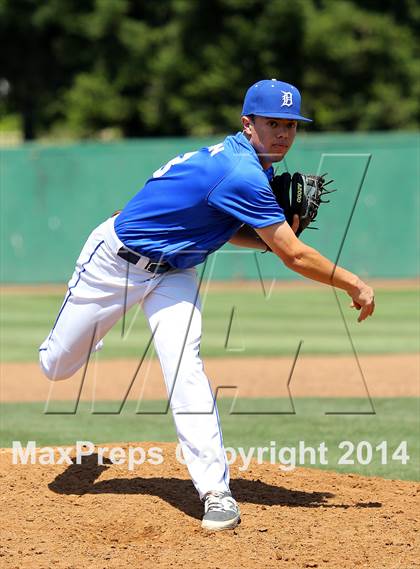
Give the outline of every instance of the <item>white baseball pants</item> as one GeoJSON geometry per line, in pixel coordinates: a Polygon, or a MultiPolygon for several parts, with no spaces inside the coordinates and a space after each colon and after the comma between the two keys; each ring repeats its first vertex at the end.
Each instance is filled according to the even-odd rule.
{"type": "Polygon", "coordinates": [[[195,269],[173,270],[161,275],[155,275],[126,262],[116,255],[122,244],[114,232],[114,218],[110,218],[95,229],[89,237],[79,257],[63,303],[53,328],[40,348],[40,365],[46,376],[53,381],[68,378],[83,366],[106,334],[123,315],[124,310],[128,310],[136,303],[140,303],[151,327],[155,347],[162,369],[179,440],[193,482],[201,498],[210,490],[225,491],[229,489],[229,472],[223,447],[222,435],[217,409],[209,382],[205,374],[199,354],[201,335],[201,314],[196,273],[195,269]]]}

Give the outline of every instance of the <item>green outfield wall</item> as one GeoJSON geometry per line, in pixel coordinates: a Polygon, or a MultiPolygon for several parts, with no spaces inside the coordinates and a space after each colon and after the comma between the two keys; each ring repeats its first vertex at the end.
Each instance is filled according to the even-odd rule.
{"type": "MultiPolygon", "coordinates": [[[[0,278],[3,283],[65,282],[70,277],[78,254],[91,229],[117,209],[121,208],[144,183],[153,171],[175,155],[220,141],[223,137],[208,139],[147,139],[109,143],[86,143],[51,146],[33,143],[14,148],[1,150],[1,268],[0,278]]],[[[331,203],[322,208],[317,220],[318,231],[306,231],[303,240],[334,260],[365,277],[408,278],[417,276],[419,252],[419,133],[327,134],[308,134],[301,132],[285,161],[279,165],[279,171],[328,172],[339,191],[331,195],[331,203]]],[[[208,260],[206,271],[215,279],[256,278],[260,275],[266,278],[292,279],[295,275],[284,268],[272,254],[261,254],[228,246],[208,260]]]]}

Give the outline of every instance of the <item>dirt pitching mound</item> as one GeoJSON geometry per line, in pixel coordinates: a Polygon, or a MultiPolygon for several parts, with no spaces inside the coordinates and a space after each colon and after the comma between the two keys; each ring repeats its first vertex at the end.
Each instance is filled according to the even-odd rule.
{"type": "Polygon", "coordinates": [[[98,569],[198,567],[202,569],[274,568],[352,568],[387,569],[420,567],[419,536],[420,486],[412,482],[394,481],[299,468],[289,474],[270,464],[253,464],[245,473],[232,466],[232,490],[241,507],[243,521],[236,530],[217,533],[205,533],[200,527],[202,508],[185,468],[175,458],[175,444],[130,443],[148,451],[152,445],[163,450],[164,462],[159,465],[144,464],[130,471],[126,465],[115,465],[104,459],[104,465],[98,465],[97,455],[86,458],[82,465],[12,465],[11,450],[1,450],[1,496],[3,520],[0,564],[2,568],[72,569],[81,568],[98,569]]]}

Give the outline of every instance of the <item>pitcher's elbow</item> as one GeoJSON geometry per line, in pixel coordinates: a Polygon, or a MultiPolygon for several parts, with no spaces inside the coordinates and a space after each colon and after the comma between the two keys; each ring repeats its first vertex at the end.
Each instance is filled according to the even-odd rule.
{"type": "Polygon", "coordinates": [[[281,260],[286,267],[293,270],[300,265],[302,258],[301,252],[297,251],[292,251],[276,250],[274,251],[281,260]]]}

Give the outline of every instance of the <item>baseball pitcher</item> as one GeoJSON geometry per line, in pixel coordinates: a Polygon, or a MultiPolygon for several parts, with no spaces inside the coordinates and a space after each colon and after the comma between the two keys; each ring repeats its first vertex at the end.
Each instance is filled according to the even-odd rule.
{"type": "Polygon", "coordinates": [[[240,246],[272,251],[288,268],[310,279],[340,288],[348,293],[361,321],[374,314],[373,290],[357,276],[333,263],[296,237],[315,217],[322,195],[328,192],[324,178],[299,174],[274,176],[272,164],[281,161],[294,142],[298,121],[311,121],[300,114],[301,97],[297,87],[274,79],[256,82],[246,93],[242,113],[242,131],[213,146],[179,155],[157,170],[118,215],[111,217],[92,231],[80,254],[64,300],[52,329],[39,350],[41,369],[50,380],[58,380],[70,377],[85,364],[91,353],[100,348],[105,335],[134,304],[140,303],[150,326],[166,384],[177,433],[192,480],[204,505],[202,527],[208,530],[221,530],[236,527],[240,518],[240,510],[229,489],[229,471],[225,456],[219,418],[213,395],[200,358],[201,314],[195,266],[228,241],[240,246]],[[212,460],[199,460],[202,454],[211,456],[212,460]]]}

